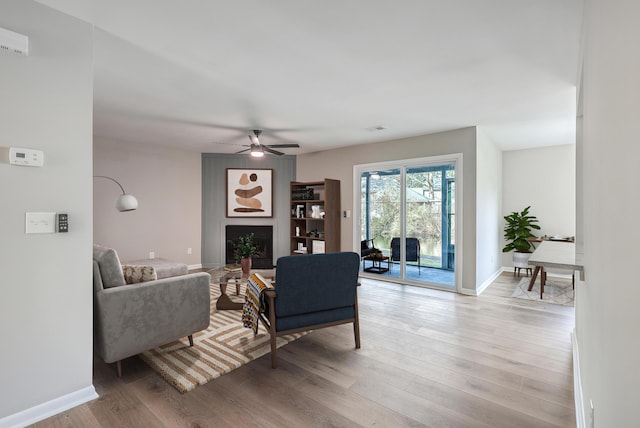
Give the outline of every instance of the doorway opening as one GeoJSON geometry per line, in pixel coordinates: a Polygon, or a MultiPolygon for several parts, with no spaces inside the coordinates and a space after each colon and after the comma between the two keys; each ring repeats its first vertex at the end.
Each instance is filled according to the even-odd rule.
{"type": "Polygon", "coordinates": [[[364,256],[360,272],[380,279],[391,280],[456,290],[456,275],[457,211],[459,196],[455,190],[458,179],[458,156],[448,158],[438,157],[403,162],[362,165],[355,167],[359,191],[358,221],[361,241],[368,241],[369,245],[379,250],[377,256],[364,256]]]}

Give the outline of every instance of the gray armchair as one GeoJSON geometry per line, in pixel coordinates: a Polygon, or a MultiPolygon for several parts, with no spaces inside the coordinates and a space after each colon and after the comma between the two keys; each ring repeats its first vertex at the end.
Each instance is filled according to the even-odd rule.
{"type": "Polygon", "coordinates": [[[265,310],[260,319],[269,332],[271,343],[271,360],[273,368],[277,368],[276,337],[289,334],[347,323],[353,323],[355,343],[355,348],[360,348],[360,342],[357,297],[358,274],[360,257],[357,253],[349,252],[331,253],[281,257],[277,261],[275,284],[275,290],[265,290],[265,310]]]}
{"type": "Polygon", "coordinates": [[[117,253],[112,249],[95,245],[93,253],[94,320],[94,350],[107,363],[116,362],[119,377],[122,372],[120,360],[186,336],[193,346],[192,334],[207,328],[210,320],[210,276],[206,273],[196,273],[131,284],[126,284],[117,253]]]}

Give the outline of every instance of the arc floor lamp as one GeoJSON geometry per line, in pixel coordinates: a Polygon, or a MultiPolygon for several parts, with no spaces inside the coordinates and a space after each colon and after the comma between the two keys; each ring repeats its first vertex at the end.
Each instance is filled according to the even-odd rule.
{"type": "Polygon", "coordinates": [[[123,212],[136,210],[138,206],[138,202],[136,198],[132,195],[128,194],[124,191],[123,187],[119,182],[112,178],[107,176],[92,176],[95,178],[102,178],[110,180],[117,184],[121,188],[122,194],[116,199],[115,204],[118,211],[123,212]]]}

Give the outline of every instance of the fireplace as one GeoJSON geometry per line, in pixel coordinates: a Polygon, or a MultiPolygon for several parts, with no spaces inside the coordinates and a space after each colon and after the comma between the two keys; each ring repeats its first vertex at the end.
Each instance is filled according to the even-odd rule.
{"type": "Polygon", "coordinates": [[[227,225],[225,234],[226,250],[225,252],[226,264],[231,264],[235,263],[232,245],[227,242],[230,240],[234,240],[241,236],[248,234],[253,233],[258,253],[258,255],[252,257],[252,268],[257,269],[269,269],[273,268],[273,226],[267,226],[233,225],[227,225]]]}

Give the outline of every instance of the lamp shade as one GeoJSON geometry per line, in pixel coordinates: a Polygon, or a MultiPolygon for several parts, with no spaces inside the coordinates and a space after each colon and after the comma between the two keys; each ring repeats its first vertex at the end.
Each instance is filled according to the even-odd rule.
{"type": "Polygon", "coordinates": [[[121,184],[116,180],[110,177],[106,176],[92,176],[95,178],[103,178],[111,181],[117,184],[123,193],[116,199],[115,203],[116,207],[119,212],[124,212],[136,210],[138,206],[138,202],[136,198],[132,195],[126,194],[121,184]]]}
{"type": "Polygon", "coordinates": [[[138,206],[138,202],[136,198],[132,195],[128,194],[124,194],[119,196],[116,200],[116,208],[121,212],[136,210],[138,206]]]}

